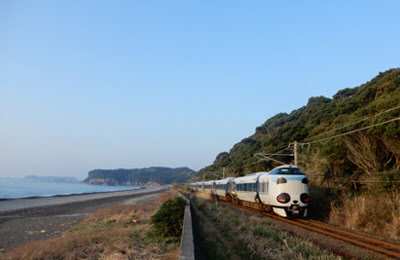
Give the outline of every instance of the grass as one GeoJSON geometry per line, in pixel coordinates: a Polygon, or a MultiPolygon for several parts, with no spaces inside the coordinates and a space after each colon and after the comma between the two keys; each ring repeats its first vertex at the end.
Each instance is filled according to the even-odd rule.
{"type": "Polygon", "coordinates": [[[27,244],[8,253],[1,255],[2,259],[50,259],[54,260],[59,259],[125,259],[177,259],[179,252],[179,239],[168,239],[155,235],[150,222],[150,218],[158,209],[163,202],[175,196],[170,193],[165,193],[146,201],[146,204],[138,205],[133,205],[117,206],[101,210],[94,213],[85,218],[81,223],[65,233],[60,237],[47,240],[32,242],[27,244]],[[139,219],[140,223],[133,223],[134,219],[139,219]]]}
{"type": "Polygon", "coordinates": [[[329,219],[329,223],[342,226],[350,229],[364,232],[384,238],[389,238],[393,240],[399,241],[400,235],[400,193],[393,191],[386,192],[378,191],[371,191],[354,195],[351,194],[342,195],[341,204],[332,204],[329,219]]]}
{"type": "Polygon", "coordinates": [[[362,191],[358,190],[354,191],[342,191],[337,188],[331,188],[320,186],[312,186],[310,190],[311,194],[310,212],[309,217],[318,220],[357,231],[368,233],[374,236],[386,239],[390,239],[396,241],[400,241],[400,195],[398,191],[393,189],[369,189],[362,191]]]}
{"type": "Polygon", "coordinates": [[[287,233],[280,230],[262,218],[255,216],[248,216],[208,200],[197,199],[193,202],[197,209],[196,214],[200,219],[200,230],[205,249],[207,259],[309,259],[342,259],[323,250],[311,243],[300,238],[294,237],[287,233]]]}

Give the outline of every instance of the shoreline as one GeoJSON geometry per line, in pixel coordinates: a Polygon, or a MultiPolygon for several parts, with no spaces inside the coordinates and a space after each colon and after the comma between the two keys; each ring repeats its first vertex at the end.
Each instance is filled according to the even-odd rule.
{"type": "Polygon", "coordinates": [[[166,192],[171,188],[168,186],[156,186],[133,190],[79,195],[75,195],[60,197],[9,200],[0,202],[0,254],[22,245],[27,242],[45,239],[62,235],[62,233],[76,225],[85,217],[91,213],[100,209],[124,204],[136,198],[150,196],[166,192]]]}
{"type": "Polygon", "coordinates": [[[77,195],[88,195],[102,193],[112,193],[129,191],[133,191],[142,189],[146,189],[148,187],[140,186],[134,186],[135,188],[123,190],[108,191],[88,192],[78,193],[64,194],[60,194],[44,196],[31,196],[27,197],[9,198],[0,198],[0,202],[5,201],[15,200],[30,199],[52,198],[55,197],[65,197],[77,195]]]}
{"type": "Polygon", "coordinates": [[[48,196],[35,196],[23,198],[0,199],[0,216],[4,213],[10,212],[12,211],[30,208],[64,204],[68,203],[79,202],[83,201],[100,199],[120,196],[131,195],[145,191],[151,191],[155,189],[160,189],[168,186],[150,186],[146,187],[139,187],[138,189],[134,189],[118,191],[110,191],[92,192],[77,194],[60,195],[48,196]]]}
{"type": "Polygon", "coordinates": [[[0,201],[15,199],[24,199],[40,197],[49,197],[71,195],[88,194],[102,192],[112,192],[134,190],[146,185],[99,185],[82,182],[65,182],[28,180],[16,178],[0,178],[2,188],[0,190],[0,201]]]}

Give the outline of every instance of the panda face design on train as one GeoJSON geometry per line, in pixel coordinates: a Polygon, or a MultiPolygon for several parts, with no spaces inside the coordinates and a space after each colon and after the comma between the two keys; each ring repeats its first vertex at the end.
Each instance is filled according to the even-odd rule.
{"type": "Polygon", "coordinates": [[[260,190],[259,194],[262,203],[272,206],[274,212],[284,217],[291,216],[307,216],[307,209],[310,199],[309,194],[308,179],[306,175],[301,171],[299,167],[290,165],[285,165],[274,169],[268,173],[260,176],[259,181],[260,190]]]}

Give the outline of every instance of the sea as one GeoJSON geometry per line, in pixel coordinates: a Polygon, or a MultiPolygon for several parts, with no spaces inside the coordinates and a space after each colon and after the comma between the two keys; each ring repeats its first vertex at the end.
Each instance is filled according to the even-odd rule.
{"type": "Polygon", "coordinates": [[[48,197],[60,195],[86,194],[102,192],[110,192],[139,189],[139,187],[131,186],[115,186],[97,185],[81,183],[44,181],[37,181],[21,178],[0,178],[0,199],[32,198],[33,197],[48,197]]]}

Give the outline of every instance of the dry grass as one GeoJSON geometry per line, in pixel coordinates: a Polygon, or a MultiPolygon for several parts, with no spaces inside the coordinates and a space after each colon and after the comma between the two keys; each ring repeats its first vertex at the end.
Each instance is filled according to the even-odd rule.
{"type": "Polygon", "coordinates": [[[390,238],[398,241],[400,237],[400,194],[397,192],[390,192],[386,193],[380,192],[375,192],[351,197],[347,196],[342,199],[342,205],[332,205],[329,222],[334,225],[343,226],[351,229],[365,232],[385,238],[390,238]]]}
{"type": "Polygon", "coordinates": [[[234,211],[228,208],[207,200],[198,199],[194,202],[200,214],[195,213],[200,217],[200,226],[207,253],[207,259],[308,259],[342,259],[321,249],[309,242],[293,236],[281,231],[263,218],[255,216],[244,216],[243,213],[234,211]]]}
{"type": "Polygon", "coordinates": [[[70,230],[64,233],[62,237],[47,240],[32,242],[1,256],[4,259],[114,259],[177,259],[179,252],[179,243],[152,236],[150,218],[158,209],[161,204],[168,199],[175,197],[170,193],[166,193],[150,199],[145,204],[135,205],[117,206],[101,210],[94,213],[85,218],[81,223],[70,230]],[[133,219],[139,219],[140,223],[134,223],[133,219]]]}

